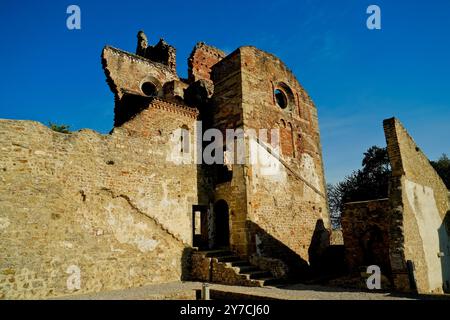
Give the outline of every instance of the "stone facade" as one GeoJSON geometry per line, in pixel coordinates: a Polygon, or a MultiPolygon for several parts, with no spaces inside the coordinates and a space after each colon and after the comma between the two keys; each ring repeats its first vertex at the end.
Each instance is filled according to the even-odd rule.
{"type": "MultiPolygon", "coordinates": [[[[193,247],[207,248],[226,246],[241,257],[249,257],[283,273],[306,271],[310,260],[317,259],[329,243],[329,228],[317,111],[309,96],[284,64],[274,56],[252,47],[242,47],[227,56],[222,51],[201,43],[195,47],[189,59],[189,79],[181,79],[176,73],[176,50],[162,40],[152,47],[144,33],[139,32],[136,54],[107,46],[102,53],[102,62],[108,84],[115,97],[114,129],[106,136],[88,129],[66,134],[55,132],[37,122],[0,120],[0,233],[0,298],[38,298],[132,287],[182,279],[190,272],[190,252],[193,247]],[[245,162],[225,165],[198,163],[204,149],[203,134],[210,128],[225,129],[280,129],[280,148],[276,149],[255,138],[244,136],[245,162]],[[250,154],[257,150],[278,168],[275,174],[264,174],[264,166],[249,162],[250,154]]],[[[233,273],[221,269],[220,274],[233,278],[233,273]]]]}
{"type": "MultiPolygon", "coordinates": [[[[226,200],[230,207],[232,232],[230,241],[232,247],[243,255],[255,254],[287,260],[298,267],[307,264],[314,232],[320,224],[327,226],[322,231],[330,228],[325,195],[325,185],[317,116],[317,111],[311,100],[292,74],[276,57],[252,47],[242,47],[229,55],[212,68],[212,77],[215,85],[214,104],[214,127],[224,130],[230,128],[255,129],[276,128],[280,129],[281,154],[273,157],[273,150],[265,144],[254,140],[246,141],[247,150],[261,150],[277,168],[276,175],[264,174],[264,168],[258,165],[233,165],[232,181],[216,185],[216,198],[226,200]],[[281,89],[287,100],[284,108],[277,104],[275,91],[281,89]]],[[[321,245],[327,246],[326,241],[321,245]]]]}
{"type": "Polygon", "coordinates": [[[288,268],[283,261],[279,259],[261,256],[255,254],[255,255],[250,256],[249,261],[256,266],[262,270],[268,271],[277,279],[285,279],[288,275],[288,268]]]}
{"type": "Polygon", "coordinates": [[[199,80],[207,80],[211,81],[211,68],[226,56],[224,52],[216,48],[209,46],[202,42],[199,42],[194,48],[188,60],[189,76],[189,82],[193,83],[199,80]]]}
{"type": "Polygon", "coordinates": [[[185,257],[191,241],[191,204],[197,200],[197,188],[192,184],[196,176],[196,166],[179,166],[165,160],[170,131],[185,123],[192,124],[193,118],[184,118],[166,111],[149,108],[141,116],[155,125],[161,120],[161,134],[141,137],[125,127],[115,128],[112,134],[104,136],[90,130],[84,130],[70,134],[57,133],[39,123],[28,121],[0,121],[0,141],[2,157],[0,157],[0,222],[0,249],[2,256],[0,263],[0,296],[8,298],[38,298],[56,296],[74,293],[67,285],[71,270],[79,270],[81,285],[77,293],[82,293],[139,286],[152,283],[178,280],[187,274],[185,257]]]}

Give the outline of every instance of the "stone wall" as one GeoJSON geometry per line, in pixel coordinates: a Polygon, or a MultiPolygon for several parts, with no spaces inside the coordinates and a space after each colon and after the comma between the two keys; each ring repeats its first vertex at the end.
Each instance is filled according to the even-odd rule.
{"type": "Polygon", "coordinates": [[[431,292],[441,292],[450,289],[450,254],[449,231],[444,222],[448,217],[450,209],[447,190],[443,182],[430,164],[427,158],[397,119],[391,118],[383,122],[386,137],[388,152],[392,168],[392,176],[390,186],[389,198],[393,209],[390,230],[391,243],[390,248],[390,257],[395,286],[399,289],[410,290],[407,271],[407,261],[413,261],[415,268],[414,274],[418,291],[426,293],[431,292]]]}
{"type": "Polygon", "coordinates": [[[199,42],[194,48],[188,60],[188,78],[189,82],[194,82],[202,79],[211,81],[211,71],[212,67],[225,57],[225,53],[219,49],[209,46],[202,42],[199,42]]]}
{"type": "Polygon", "coordinates": [[[341,220],[343,231],[346,264],[349,272],[358,272],[360,267],[366,267],[372,265],[376,265],[380,267],[383,274],[389,277],[390,273],[389,246],[389,224],[390,204],[388,199],[381,199],[366,201],[347,203],[345,205],[341,220]]]}
{"type": "Polygon", "coordinates": [[[192,241],[192,205],[197,203],[197,165],[183,164],[173,153],[173,132],[184,125],[194,132],[195,116],[184,109],[155,100],[139,115],[122,127],[117,128],[109,135],[101,135],[88,129],[68,134],[55,132],[37,122],[0,120],[0,196],[0,253],[0,298],[42,298],[75,293],[84,293],[140,286],[148,284],[179,280],[186,275],[188,248],[192,241]],[[79,290],[74,277],[79,271],[81,281],[79,290]],[[68,281],[75,281],[75,286],[66,285],[68,281]]]}
{"type": "Polygon", "coordinates": [[[329,243],[329,235],[330,225],[325,195],[325,183],[316,108],[295,77],[279,59],[272,55],[252,47],[241,47],[239,51],[241,63],[243,123],[245,129],[280,129],[281,153],[277,155],[273,145],[267,148],[261,141],[250,141],[250,152],[256,151],[272,165],[268,166],[262,162],[246,167],[248,214],[247,218],[250,231],[248,253],[283,259],[291,265],[300,268],[304,267],[318,256],[329,243]],[[285,96],[287,103],[285,107],[278,105],[274,90],[281,90],[285,96]]]}
{"type": "Polygon", "coordinates": [[[333,245],[344,245],[343,235],[343,231],[342,228],[340,229],[332,230],[330,237],[330,244],[333,245]]]}
{"type": "MultiPolygon", "coordinates": [[[[243,123],[242,110],[242,92],[241,75],[240,71],[241,65],[239,52],[235,51],[212,67],[212,78],[214,82],[214,94],[212,98],[213,104],[213,127],[221,130],[225,134],[226,129],[242,128],[243,123]]],[[[232,172],[232,177],[231,181],[216,184],[214,191],[214,201],[222,200],[226,201],[229,207],[230,227],[230,241],[231,249],[243,256],[247,256],[247,227],[246,223],[247,217],[247,191],[245,171],[245,165],[241,164],[235,164],[231,166],[232,172]]]]}
{"type": "Polygon", "coordinates": [[[246,274],[239,274],[239,268],[232,267],[230,263],[223,262],[219,262],[217,258],[211,257],[207,257],[205,252],[200,252],[196,251],[192,253],[192,280],[197,281],[207,282],[240,286],[261,286],[261,283],[256,280],[252,280],[246,274]]]}
{"type": "Polygon", "coordinates": [[[108,76],[107,80],[112,91],[121,97],[126,92],[133,92],[143,94],[142,89],[142,84],[147,81],[151,82],[156,86],[158,90],[162,89],[163,85],[168,82],[179,79],[176,73],[171,69],[165,65],[112,47],[107,46],[103,49],[102,56],[102,60],[106,75],[108,76]]]}
{"type": "Polygon", "coordinates": [[[317,256],[329,243],[329,221],[325,195],[325,183],[318,126],[317,111],[311,100],[292,74],[278,58],[252,47],[241,47],[212,67],[212,79],[214,83],[213,105],[214,109],[214,127],[224,132],[227,129],[254,129],[258,135],[258,129],[280,129],[281,156],[270,147],[259,140],[247,137],[244,142],[246,153],[245,165],[236,164],[232,166],[233,175],[231,181],[217,185],[215,191],[215,200],[222,199],[229,204],[231,216],[230,230],[232,248],[242,255],[248,256],[253,254],[282,259],[298,269],[307,267],[311,256],[317,256]],[[288,106],[284,109],[277,105],[274,91],[278,88],[286,94],[288,106]],[[250,160],[256,153],[269,162],[268,166],[250,160]],[[267,175],[267,169],[273,165],[277,172],[267,175]]]}
{"type": "Polygon", "coordinates": [[[174,89],[178,88],[179,79],[175,71],[163,64],[152,61],[146,58],[123,51],[122,50],[107,46],[102,50],[102,62],[108,84],[115,97],[115,126],[121,125],[144,108],[147,102],[146,96],[153,96],[163,97],[165,94],[165,86],[169,85],[174,89]],[[147,85],[154,88],[153,93],[149,92],[145,87],[147,85]]]}
{"type": "Polygon", "coordinates": [[[279,279],[283,279],[287,277],[289,270],[286,264],[282,260],[273,258],[265,257],[257,255],[253,255],[249,257],[249,262],[262,270],[270,272],[275,278],[279,279]]]}

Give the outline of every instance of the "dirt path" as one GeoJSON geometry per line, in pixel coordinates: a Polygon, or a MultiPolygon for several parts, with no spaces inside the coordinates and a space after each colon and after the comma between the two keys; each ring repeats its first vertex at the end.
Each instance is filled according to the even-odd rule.
{"type": "MultiPolygon", "coordinates": [[[[210,284],[211,296],[247,299],[245,298],[259,299],[308,300],[399,300],[436,298],[436,296],[404,296],[387,293],[377,293],[365,292],[348,289],[296,284],[276,288],[272,287],[256,288],[250,287],[230,286],[214,284],[210,284]]],[[[194,300],[196,297],[195,291],[201,289],[202,284],[198,282],[174,282],[172,283],[160,284],[121,290],[78,295],[66,296],[57,299],[83,300],[175,300],[194,300]]],[[[437,298],[445,298],[441,296],[437,298]]],[[[450,299],[450,295],[446,297],[450,299]]]]}

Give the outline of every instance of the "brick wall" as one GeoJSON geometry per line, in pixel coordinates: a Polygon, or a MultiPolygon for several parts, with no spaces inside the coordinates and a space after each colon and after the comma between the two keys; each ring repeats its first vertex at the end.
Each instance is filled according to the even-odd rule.
{"type": "Polygon", "coordinates": [[[389,199],[374,200],[348,203],[346,203],[341,220],[345,250],[346,263],[349,271],[352,272],[358,271],[360,267],[366,267],[370,265],[378,265],[381,269],[383,275],[390,277],[389,242],[389,222],[391,209],[389,199]]]}
{"type": "Polygon", "coordinates": [[[240,51],[242,68],[243,114],[245,128],[265,129],[281,128],[281,157],[284,161],[279,166],[279,172],[274,175],[261,174],[261,168],[256,165],[248,167],[248,219],[251,225],[252,234],[250,238],[249,252],[284,259],[299,268],[310,262],[310,258],[329,244],[326,229],[330,229],[326,200],[323,196],[325,183],[316,108],[294,76],[278,58],[253,47],[241,47],[240,51]],[[277,88],[284,90],[288,103],[287,107],[283,110],[276,102],[273,91],[277,88]],[[302,146],[293,138],[301,135],[305,142],[302,146]]]}
{"type": "Polygon", "coordinates": [[[188,79],[191,83],[201,79],[207,80],[211,80],[211,70],[213,66],[225,57],[225,53],[219,49],[209,46],[204,43],[200,42],[194,48],[188,60],[188,79]]]}
{"type": "MultiPolygon", "coordinates": [[[[263,168],[257,164],[233,165],[233,181],[216,187],[216,199],[222,198],[228,202],[232,213],[231,236],[233,246],[243,255],[258,254],[287,260],[298,269],[307,267],[311,253],[314,232],[320,229],[326,235],[329,228],[329,220],[324,192],[325,188],[317,114],[314,105],[290,71],[275,57],[252,47],[241,47],[215,65],[212,73],[215,89],[213,99],[215,111],[215,126],[222,130],[227,128],[264,129],[282,128],[281,141],[283,163],[279,166],[280,172],[274,176],[266,177],[262,174],[263,168]],[[289,107],[284,111],[275,104],[274,89],[280,83],[289,87],[289,107]],[[302,145],[298,144],[302,135],[302,145]]],[[[247,139],[246,148],[249,155],[251,148],[264,148],[247,139]]],[[[325,237],[314,250],[321,250],[330,242],[325,237]]],[[[267,157],[271,157],[268,152],[263,150],[267,157]]],[[[281,163],[274,158],[269,161],[281,163]]]]}
{"type": "MultiPolygon", "coordinates": [[[[213,112],[213,127],[220,130],[225,134],[225,129],[233,129],[242,127],[242,90],[240,69],[241,67],[240,57],[237,51],[215,65],[212,70],[212,78],[214,82],[214,94],[212,98],[213,112]]],[[[244,165],[232,165],[232,181],[216,184],[214,191],[214,201],[225,200],[229,206],[230,226],[230,242],[231,248],[239,254],[244,256],[247,255],[247,246],[248,242],[246,229],[247,211],[246,170],[244,165]]],[[[217,229],[222,226],[216,226],[217,229]]]]}

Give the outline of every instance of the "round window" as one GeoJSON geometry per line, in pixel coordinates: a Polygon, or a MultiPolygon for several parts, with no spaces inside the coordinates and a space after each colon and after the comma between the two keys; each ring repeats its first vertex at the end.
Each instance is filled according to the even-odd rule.
{"type": "Polygon", "coordinates": [[[282,90],[278,89],[275,89],[274,93],[277,105],[281,108],[284,109],[287,107],[288,103],[287,98],[285,94],[282,90]]]}
{"type": "Polygon", "coordinates": [[[150,82],[146,82],[142,84],[141,89],[143,93],[147,96],[156,96],[157,94],[157,89],[155,85],[152,83],[150,82]]]}

